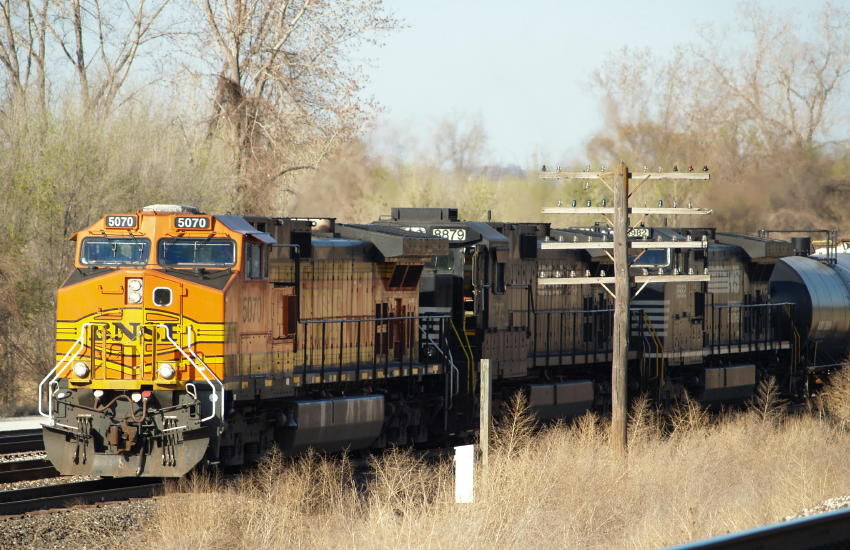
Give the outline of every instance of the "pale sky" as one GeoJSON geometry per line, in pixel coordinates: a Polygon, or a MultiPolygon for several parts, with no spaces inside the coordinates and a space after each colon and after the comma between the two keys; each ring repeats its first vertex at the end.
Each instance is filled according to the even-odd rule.
{"type": "MultiPolygon", "coordinates": [[[[378,136],[387,134],[386,128],[426,143],[438,120],[453,116],[482,119],[488,135],[488,163],[516,164],[524,168],[540,159],[551,163],[582,158],[585,141],[601,124],[600,95],[590,84],[590,74],[602,65],[608,54],[627,45],[642,48],[647,47],[662,55],[675,46],[696,40],[699,26],[710,22],[718,26],[735,25],[737,0],[620,0],[530,0],[526,1],[482,0],[386,0],[386,6],[405,21],[408,27],[390,36],[383,48],[369,51],[373,61],[367,92],[384,106],[383,127],[378,136]]],[[[773,0],[762,5],[805,17],[823,3],[819,1],[773,0]]]]}

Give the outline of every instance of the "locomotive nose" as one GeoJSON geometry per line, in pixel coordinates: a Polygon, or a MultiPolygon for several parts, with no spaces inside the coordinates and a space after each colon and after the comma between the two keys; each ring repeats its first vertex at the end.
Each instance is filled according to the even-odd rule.
{"type": "MultiPolygon", "coordinates": [[[[175,296],[179,294],[180,285],[151,273],[147,273],[142,275],[131,273],[131,276],[126,277],[124,286],[126,305],[131,308],[135,307],[150,308],[168,308],[175,305],[175,296]]],[[[174,311],[179,314],[179,307],[174,311]]]]}

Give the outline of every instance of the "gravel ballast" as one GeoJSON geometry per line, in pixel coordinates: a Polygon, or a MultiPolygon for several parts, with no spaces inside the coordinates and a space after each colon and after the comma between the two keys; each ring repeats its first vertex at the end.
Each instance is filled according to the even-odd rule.
{"type": "Polygon", "coordinates": [[[783,518],[783,521],[788,521],[825,513],[850,507],[850,496],[840,496],[825,500],[821,503],[797,513],[797,514],[783,518]]]}
{"type": "Polygon", "coordinates": [[[139,527],[149,525],[156,512],[155,499],[139,499],[120,502],[32,513],[20,516],[0,517],[0,548],[57,550],[70,548],[81,549],[144,548],[146,544],[144,529],[139,527]]]}

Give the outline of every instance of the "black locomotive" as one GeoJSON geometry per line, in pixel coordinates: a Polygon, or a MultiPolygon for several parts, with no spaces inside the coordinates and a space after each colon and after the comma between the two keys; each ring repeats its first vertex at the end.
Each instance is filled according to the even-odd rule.
{"type": "MultiPolygon", "coordinates": [[[[710,228],[639,227],[633,230],[632,240],[698,243],[690,248],[650,248],[650,243],[631,252],[631,273],[668,275],[707,274],[708,282],[668,282],[634,286],[630,309],[629,390],[633,396],[644,392],[660,402],[672,402],[687,395],[707,403],[735,403],[751,398],[759,380],[772,376],[787,395],[803,398],[845,359],[850,338],[850,257],[828,246],[826,255],[810,257],[811,241],[807,237],[788,240],[720,232],[710,228]]],[[[433,258],[422,273],[419,311],[452,316],[450,352],[459,377],[451,416],[460,429],[475,415],[478,360],[488,357],[492,366],[494,402],[520,389],[527,392],[530,405],[540,418],[569,417],[591,409],[610,409],[613,307],[613,297],[601,284],[558,284],[568,278],[584,281],[613,274],[613,262],[603,249],[590,244],[614,239],[608,227],[555,228],[543,223],[468,222],[459,220],[455,208],[394,208],[390,218],[374,223],[449,239],[449,254],[433,258]],[[569,249],[557,243],[574,243],[569,249]]]]}

